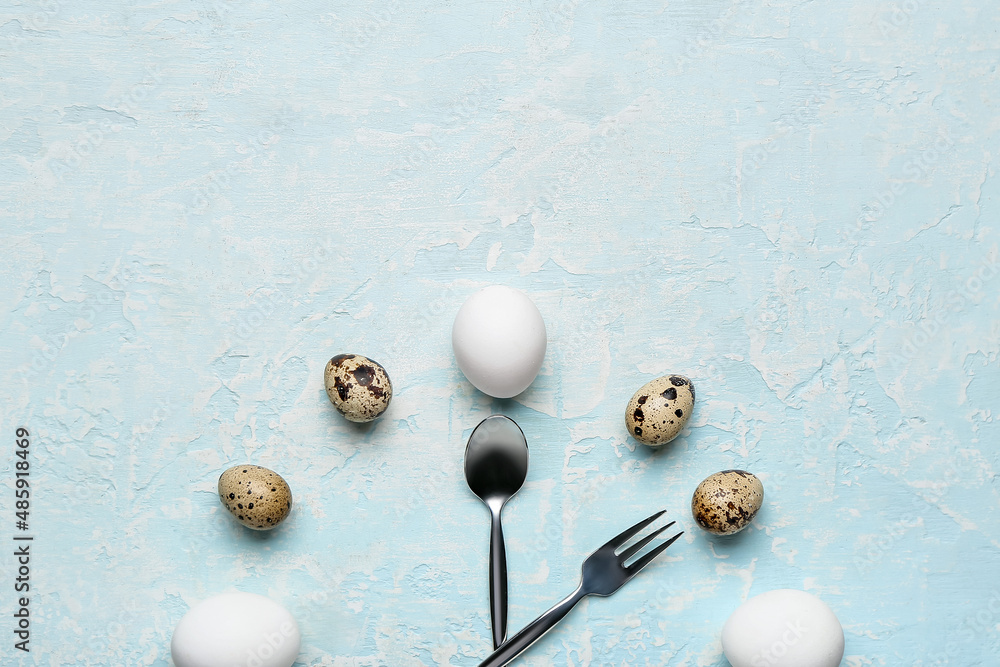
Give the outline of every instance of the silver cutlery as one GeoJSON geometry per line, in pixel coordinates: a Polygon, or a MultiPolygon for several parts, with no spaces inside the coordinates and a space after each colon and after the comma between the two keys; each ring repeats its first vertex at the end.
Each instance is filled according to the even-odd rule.
{"type": "Polygon", "coordinates": [[[488,507],[492,515],[489,563],[489,588],[491,619],[494,649],[506,639],[507,625],[507,573],[505,548],[500,515],[504,505],[522,486],[526,478],[528,462],[528,448],[523,432],[514,421],[503,415],[494,415],[485,419],[473,430],[468,442],[465,455],[465,474],[469,487],[488,507]]]}
{"type": "Polygon", "coordinates": [[[581,600],[588,595],[609,596],[614,593],[682,535],[683,531],[675,535],[632,562],[628,562],[656,537],[676,522],[672,521],[627,548],[621,549],[639,532],[664,514],[666,510],[661,510],[619,534],[590,555],[582,565],[581,583],[574,592],[530,623],[518,633],[500,645],[479,667],[499,667],[507,664],[553,628],[581,600]]]}

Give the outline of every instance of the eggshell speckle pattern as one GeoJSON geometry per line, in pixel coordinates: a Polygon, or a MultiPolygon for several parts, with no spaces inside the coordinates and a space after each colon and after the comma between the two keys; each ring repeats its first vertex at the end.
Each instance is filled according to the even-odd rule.
{"type": "Polygon", "coordinates": [[[693,408],[695,396],[694,387],[690,379],[682,375],[672,374],[655,379],[644,385],[633,395],[626,408],[625,422],[628,433],[641,443],[652,446],[664,445],[674,439],[681,431],[689,420],[693,408]]]}
{"type": "Polygon", "coordinates": [[[290,512],[292,500],[290,488],[283,478],[275,472],[260,466],[245,464],[229,468],[219,477],[218,490],[220,499],[229,512],[246,527],[256,530],[270,530],[282,522],[290,512]]]}
{"type": "Polygon", "coordinates": [[[727,470],[710,475],[697,486],[692,498],[692,513],[697,523],[708,532],[719,535],[730,535],[740,532],[752,522],[763,502],[763,484],[754,474],[741,470],[727,470]]]}
{"type": "Polygon", "coordinates": [[[325,370],[325,387],[330,401],[345,418],[353,422],[369,422],[380,416],[387,408],[392,396],[392,386],[388,374],[380,364],[364,356],[351,354],[339,354],[329,361],[325,370]]]}

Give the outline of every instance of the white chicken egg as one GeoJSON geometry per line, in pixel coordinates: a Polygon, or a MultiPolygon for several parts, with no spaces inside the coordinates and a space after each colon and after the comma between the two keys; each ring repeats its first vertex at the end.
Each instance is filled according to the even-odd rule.
{"type": "Polygon", "coordinates": [[[192,607],[175,628],[171,642],[171,656],[176,667],[219,667],[233,665],[252,665],[256,667],[290,667],[298,656],[301,641],[299,627],[285,607],[265,596],[243,592],[228,592],[207,599],[192,607]]]}
{"type": "Polygon", "coordinates": [[[780,589],[766,592],[748,600],[733,612],[723,628],[721,641],[725,656],[733,667],[838,667],[843,657],[845,642],[842,626],[834,613],[822,600],[806,592],[792,589],[780,589]]]}
{"type": "Polygon", "coordinates": [[[457,364],[469,381],[483,393],[496,398],[510,398],[524,391],[535,379],[543,362],[547,342],[545,325],[539,310],[528,296],[519,290],[504,286],[489,286],[469,297],[459,310],[452,329],[452,342],[457,364]]]}

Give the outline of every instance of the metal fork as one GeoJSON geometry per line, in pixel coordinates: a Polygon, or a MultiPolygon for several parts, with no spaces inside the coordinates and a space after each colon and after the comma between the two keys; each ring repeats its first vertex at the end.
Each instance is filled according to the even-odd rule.
{"type": "Polygon", "coordinates": [[[588,595],[609,596],[615,592],[682,535],[683,531],[672,537],[629,565],[625,563],[661,533],[676,523],[672,521],[618,554],[614,553],[644,528],[664,514],[666,510],[661,510],[624,531],[592,553],[583,564],[581,582],[575,591],[530,623],[522,630],[499,646],[479,667],[499,667],[506,664],[525,650],[555,626],[581,600],[588,595]]]}

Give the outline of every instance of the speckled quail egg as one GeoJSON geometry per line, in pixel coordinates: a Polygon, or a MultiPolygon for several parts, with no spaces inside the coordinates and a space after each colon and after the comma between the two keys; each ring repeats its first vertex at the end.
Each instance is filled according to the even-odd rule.
{"type": "Polygon", "coordinates": [[[764,491],[761,481],[754,474],[741,470],[726,470],[711,475],[699,484],[692,497],[692,512],[695,520],[706,531],[719,535],[731,535],[739,532],[750,524],[762,506],[764,491]]]}
{"type": "Polygon", "coordinates": [[[652,446],[664,445],[674,439],[683,429],[691,415],[695,397],[694,386],[690,379],[681,375],[671,374],[653,380],[644,385],[633,395],[626,408],[625,422],[628,433],[641,443],[652,446]]]}
{"type": "Polygon", "coordinates": [[[378,363],[364,356],[352,354],[338,354],[327,363],[325,371],[325,387],[330,401],[345,418],[353,422],[369,422],[380,416],[387,408],[392,396],[392,385],[386,370],[378,363]]]}
{"type": "Polygon", "coordinates": [[[219,477],[218,490],[220,499],[229,512],[246,527],[256,530],[270,530],[282,522],[288,515],[291,508],[292,498],[289,486],[278,473],[260,466],[246,464],[230,467],[219,477]]]}

